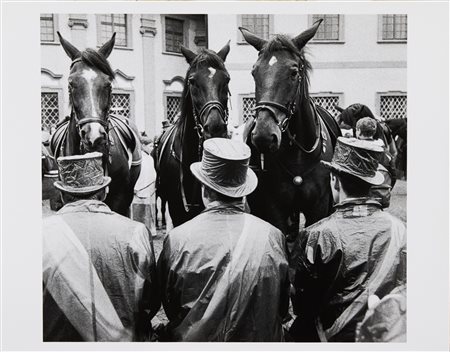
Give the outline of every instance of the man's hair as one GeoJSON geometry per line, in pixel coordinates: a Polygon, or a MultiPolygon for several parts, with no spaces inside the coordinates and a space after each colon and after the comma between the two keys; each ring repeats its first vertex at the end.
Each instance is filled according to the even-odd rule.
{"type": "Polygon", "coordinates": [[[355,176],[345,172],[340,171],[332,170],[332,172],[339,180],[342,188],[346,194],[350,197],[364,197],[368,196],[370,188],[371,188],[371,184],[355,176]]]}
{"type": "Polygon", "coordinates": [[[98,200],[103,201],[105,197],[105,188],[103,188],[99,190],[92,193],[82,194],[77,194],[69,193],[62,191],[61,192],[61,197],[64,204],[75,202],[81,200],[98,200]]]}
{"type": "Polygon", "coordinates": [[[243,197],[238,197],[236,198],[227,196],[220,193],[216,191],[205,185],[204,184],[204,188],[203,195],[211,201],[231,202],[235,202],[243,199],[243,197]]]}
{"type": "Polygon", "coordinates": [[[362,136],[370,138],[373,138],[377,130],[377,125],[376,120],[370,117],[364,117],[357,121],[356,125],[356,129],[359,130],[362,136]]]}

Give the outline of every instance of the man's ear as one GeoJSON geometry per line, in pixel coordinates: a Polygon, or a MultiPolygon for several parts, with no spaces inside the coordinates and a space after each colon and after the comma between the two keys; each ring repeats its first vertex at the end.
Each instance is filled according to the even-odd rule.
{"type": "Polygon", "coordinates": [[[331,172],[330,176],[331,178],[331,182],[333,189],[334,189],[339,192],[340,190],[340,183],[338,178],[337,175],[332,172],[331,172]]]}

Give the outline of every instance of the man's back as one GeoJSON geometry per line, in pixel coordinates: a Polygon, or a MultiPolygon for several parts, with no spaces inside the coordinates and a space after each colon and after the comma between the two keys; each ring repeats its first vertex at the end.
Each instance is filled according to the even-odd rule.
{"type": "MultiPolygon", "coordinates": [[[[149,317],[145,317],[144,308],[154,311],[159,307],[158,291],[155,285],[155,259],[150,235],[144,225],[112,212],[104,203],[97,201],[79,201],[65,206],[55,218],[44,219],[44,257],[53,257],[56,251],[68,251],[57,255],[69,256],[68,262],[73,259],[73,264],[65,266],[59,263],[49,265],[48,270],[54,272],[60,271],[59,275],[73,280],[79,271],[82,275],[79,279],[81,284],[80,289],[85,282],[90,282],[95,289],[106,293],[105,297],[107,302],[93,300],[100,315],[101,309],[108,305],[112,314],[117,315],[124,330],[129,331],[132,340],[141,340],[146,333],[144,325],[149,323],[149,317]],[[56,222],[56,230],[61,229],[61,236],[67,236],[67,243],[75,243],[79,252],[69,250],[60,246],[56,248],[52,241],[51,226],[56,222]],[[78,268],[77,259],[81,262],[80,252],[89,263],[80,263],[78,268]],[[93,285],[97,276],[100,281],[93,285]],[[92,266],[95,270],[89,272],[92,266]]],[[[61,283],[52,276],[48,276],[48,280],[44,284],[44,340],[82,340],[83,336],[71,325],[71,311],[63,310],[64,302],[69,302],[71,296],[83,295],[74,282],[70,292],[64,292],[61,298],[56,292],[61,292],[61,283]]],[[[84,324],[90,326],[91,322],[84,324]]]]}
{"type": "Polygon", "coordinates": [[[216,202],[209,205],[204,213],[175,229],[167,237],[158,265],[159,274],[162,281],[163,303],[169,321],[168,332],[171,340],[196,341],[282,341],[281,322],[288,310],[288,266],[285,253],[284,239],[281,232],[269,224],[253,216],[243,212],[242,207],[228,206],[216,202]]]}
{"type": "Polygon", "coordinates": [[[300,312],[308,311],[308,305],[318,306],[320,319],[324,330],[330,329],[337,332],[332,338],[337,341],[352,340],[357,322],[363,319],[367,294],[376,294],[382,298],[404,279],[401,251],[406,251],[406,230],[401,221],[381,210],[377,202],[370,201],[350,201],[341,203],[331,216],[311,226],[302,234],[304,241],[295,257],[300,257],[300,273],[296,279],[296,285],[311,290],[309,294],[297,298],[295,304],[300,312]],[[351,304],[345,319],[340,317],[351,304]],[[317,274],[318,280],[312,279],[317,274]],[[336,323],[337,318],[342,319],[336,323]]]}

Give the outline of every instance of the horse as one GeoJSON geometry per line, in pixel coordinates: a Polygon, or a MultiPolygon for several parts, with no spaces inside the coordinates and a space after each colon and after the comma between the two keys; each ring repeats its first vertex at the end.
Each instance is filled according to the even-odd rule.
{"type": "Polygon", "coordinates": [[[157,175],[157,190],[162,199],[167,201],[170,215],[174,226],[178,226],[199,214],[203,208],[201,199],[200,184],[191,173],[189,168],[192,163],[201,160],[203,141],[209,138],[216,137],[227,138],[228,109],[227,105],[229,92],[228,85],[230,77],[225,67],[224,63],[230,49],[229,42],[217,53],[208,49],[203,49],[197,54],[181,45],[181,51],[189,66],[185,79],[186,83],[183,90],[179,117],[176,122],[165,131],[157,144],[155,155],[157,175]]]}
{"type": "Polygon", "coordinates": [[[113,50],[115,39],[115,34],[97,51],[90,49],[81,52],[74,46],[62,37],[58,31],[61,45],[71,61],[68,87],[71,109],[70,117],[59,124],[51,140],[51,151],[56,161],[58,157],[84,154],[90,152],[101,152],[103,156],[103,164],[105,172],[112,179],[105,202],[113,211],[128,217],[130,205],[133,199],[134,187],[140,173],[141,149],[136,126],[130,120],[109,113],[111,100],[112,84],[115,75],[107,59],[113,50]]]}
{"type": "Polygon", "coordinates": [[[255,191],[247,197],[252,214],[262,218],[281,230],[289,240],[291,235],[297,236],[299,228],[299,212],[304,214],[307,227],[332,213],[333,198],[330,183],[330,173],[319,161],[331,161],[337,138],[340,134],[339,126],[331,115],[324,109],[313,102],[308,91],[311,65],[305,57],[305,46],[309,40],[313,38],[322,20],[320,20],[311,27],[294,38],[279,34],[268,40],[262,39],[244,28],[239,28],[247,42],[259,52],[258,58],[252,69],[252,73],[255,83],[255,93],[256,103],[254,119],[249,121],[247,143],[252,151],[250,165],[258,175],[258,185],[255,191]]]}
{"type": "Polygon", "coordinates": [[[407,118],[402,119],[401,117],[397,119],[389,119],[385,121],[385,122],[389,127],[392,132],[392,136],[395,142],[398,153],[396,162],[396,166],[398,170],[402,172],[404,177],[406,178],[407,170],[407,118]]]}

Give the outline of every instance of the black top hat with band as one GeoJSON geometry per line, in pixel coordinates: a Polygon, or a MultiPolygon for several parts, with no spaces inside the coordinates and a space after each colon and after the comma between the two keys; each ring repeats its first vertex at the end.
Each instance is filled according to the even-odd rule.
{"type": "Polygon", "coordinates": [[[102,154],[98,152],[93,152],[82,155],[78,155],[63,157],[59,157],[57,160],[58,167],[61,180],[54,183],[55,187],[64,192],[75,194],[86,194],[95,192],[109,185],[111,178],[104,175],[102,164],[102,154]]]}
{"type": "Polygon", "coordinates": [[[250,148],[244,143],[236,140],[232,140],[224,138],[212,138],[206,140],[203,145],[203,152],[202,161],[194,163],[190,166],[192,172],[197,179],[205,185],[214,190],[224,195],[235,198],[243,197],[253,192],[257,185],[258,181],[254,172],[248,167],[251,153],[250,148]]]}
{"type": "Polygon", "coordinates": [[[331,162],[321,161],[328,168],[333,169],[339,172],[345,172],[361,179],[373,185],[379,185],[383,183],[384,179],[383,175],[377,170],[379,160],[384,149],[372,141],[361,140],[353,138],[338,137],[336,147],[331,162]]]}

